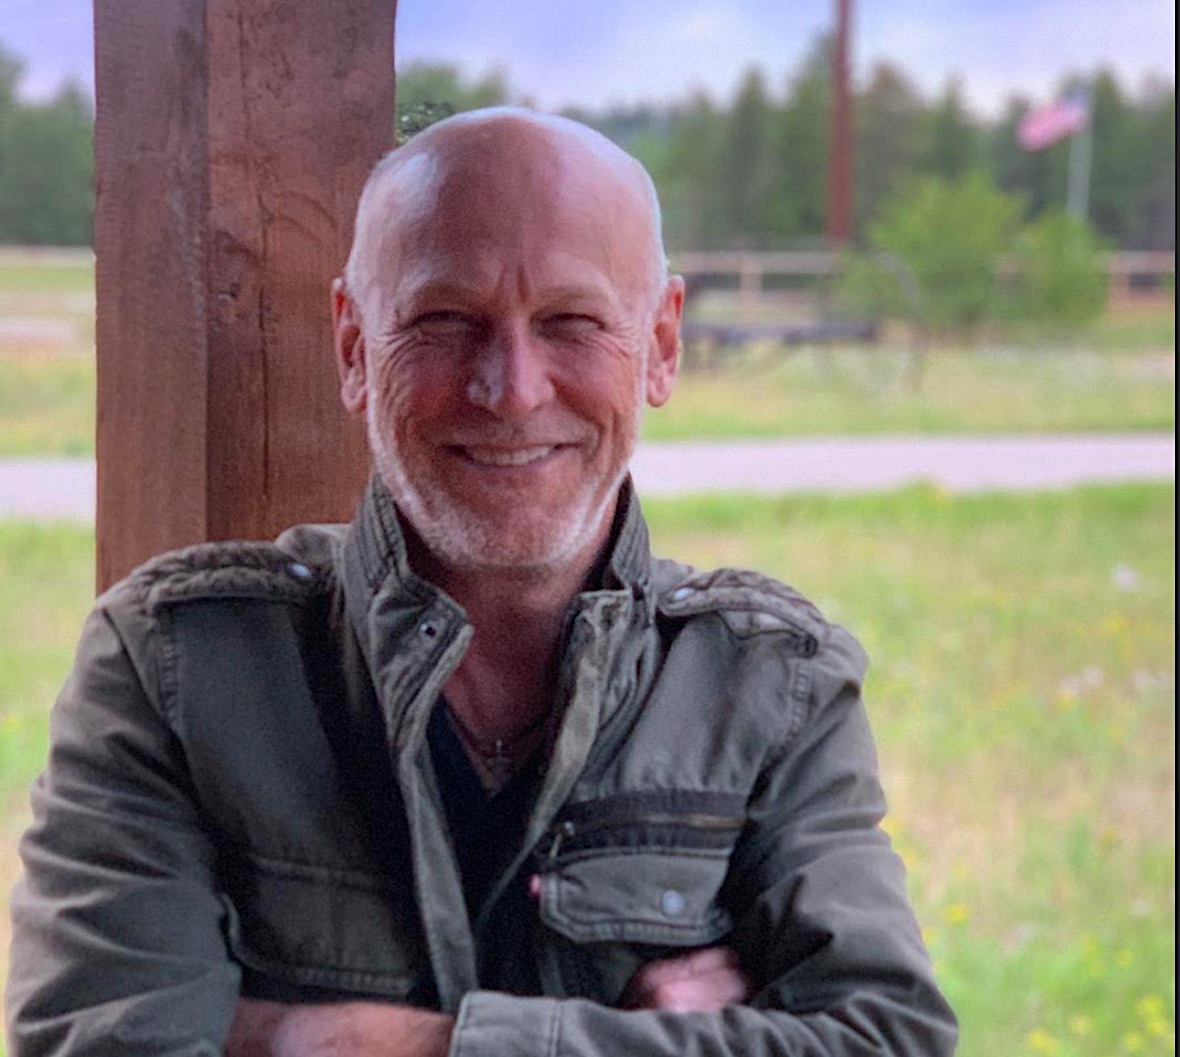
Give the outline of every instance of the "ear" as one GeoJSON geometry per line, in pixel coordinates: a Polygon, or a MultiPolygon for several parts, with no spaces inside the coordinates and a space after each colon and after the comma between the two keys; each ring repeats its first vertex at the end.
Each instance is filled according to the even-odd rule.
{"type": "Polygon", "coordinates": [[[332,315],[336,364],[341,384],[341,400],[347,410],[355,415],[363,414],[366,410],[367,380],[366,348],[357,308],[345,285],[342,276],[333,281],[331,289],[332,315]]]}
{"type": "Polygon", "coordinates": [[[685,285],[682,276],[671,276],[667,282],[656,315],[652,337],[652,345],[647,362],[646,396],[648,404],[653,407],[660,407],[669,399],[678,370],[680,347],[680,327],[683,310],[685,285]]]}

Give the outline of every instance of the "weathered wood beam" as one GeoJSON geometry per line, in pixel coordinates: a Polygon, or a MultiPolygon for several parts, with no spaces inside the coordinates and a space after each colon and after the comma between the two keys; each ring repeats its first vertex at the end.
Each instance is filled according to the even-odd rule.
{"type": "Polygon", "coordinates": [[[373,162],[392,145],[394,0],[335,0],[328,6],[304,0],[95,0],[96,66],[96,204],[98,407],[98,581],[101,589],[156,552],[206,539],[268,538],[295,521],[348,519],[369,469],[362,431],[340,408],[330,335],[329,284],[345,261],[358,192],[373,162]]]}

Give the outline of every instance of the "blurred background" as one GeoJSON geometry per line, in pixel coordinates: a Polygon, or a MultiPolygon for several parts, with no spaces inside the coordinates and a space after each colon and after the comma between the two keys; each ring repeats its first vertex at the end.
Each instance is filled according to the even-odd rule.
{"type": "MultiPolygon", "coordinates": [[[[1152,0],[993,0],[834,2],[595,0],[399,0],[396,135],[403,139],[445,115],[485,104],[520,103],[569,114],[603,131],[646,163],[661,193],[670,261],[688,280],[684,373],[675,399],[646,422],[648,443],[994,437],[1173,438],[1175,422],[1175,7],[1152,0]]],[[[934,482],[851,493],[843,486],[766,494],[685,494],[647,503],[658,550],[697,563],[754,566],[793,583],[861,637],[874,660],[867,689],[892,807],[889,822],[942,982],[963,1019],[963,1057],[1166,1055],[1175,1053],[1174,890],[1174,475],[1031,491],[1015,471],[1009,487],[947,489],[934,482]]],[[[93,96],[91,8],[87,0],[0,0],[0,464],[30,468],[48,482],[64,467],[88,467],[94,451],[93,96]]],[[[0,530],[0,891],[17,876],[16,837],[27,822],[27,785],[45,758],[47,716],[93,593],[93,526],[86,518],[35,517],[7,496],[0,530]]]]}

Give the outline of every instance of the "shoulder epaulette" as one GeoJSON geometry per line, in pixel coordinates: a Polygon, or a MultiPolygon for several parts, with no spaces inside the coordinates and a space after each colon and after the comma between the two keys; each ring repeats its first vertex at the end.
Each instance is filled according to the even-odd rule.
{"type": "Polygon", "coordinates": [[[662,592],[658,600],[659,612],[674,618],[685,618],[706,613],[717,613],[735,633],[744,636],[768,632],[786,633],[793,638],[797,649],[808,657],[815,653],[829,626],[817,608],[801,594],[782,582],[749,570],[720,569],[708,572],[697,572],[681,580],[662,592]]]}
{"type": "Polygon", "coordinates": [[[271,542],[232,541],[197,544],[154,558],[133,572],[125,585],[138,596],[145,608],[151,611],[168,604],[205,598],[236,597],[299,603],[305,602],[324,587],[329,574],[327,569],[300,561],[271,542]]]}

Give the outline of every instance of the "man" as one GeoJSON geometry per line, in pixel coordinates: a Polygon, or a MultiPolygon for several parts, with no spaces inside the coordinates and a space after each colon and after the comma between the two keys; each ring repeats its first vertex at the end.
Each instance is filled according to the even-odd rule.
{"type": "Polygon", "coordinates": [[[344,405],[366,419],[376,473],[352,527],[297,527],[272,544],[208,544],[153,561],[99,601],[56,711],[51,760],[34,793],[35,821],[23,845],[27,876],[14,897],[15,942],[9,1002],[12,1054],[291,1055],[754,1055],[945,1055],[954,1049],[955,1023],[933,982],[898,864],[877,824],[884,809],[859,691],[864,657],[852,639],[784,585],[734,570],[704,575],[652,556],[627,470],[644,405],[665,402],[676,371],[683,282],[665,274],[655,193],[641,166],[600,136],[571,122],[507,109],[454,117],[429,129],[377,166],[361,198],[351,259],[332,292],[336,346],[344,405]]]}

